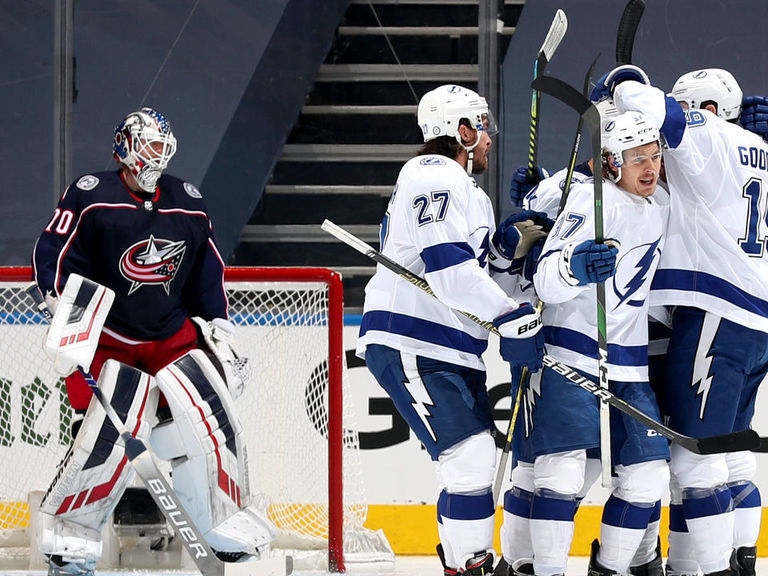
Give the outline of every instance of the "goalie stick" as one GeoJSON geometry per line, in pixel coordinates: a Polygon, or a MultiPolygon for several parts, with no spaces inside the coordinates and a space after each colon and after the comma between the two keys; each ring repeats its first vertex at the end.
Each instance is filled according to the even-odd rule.
{"type": "MultiPolygon", "coordinates": [[[[533,77],[535,81],[543,72],[563,38],[567,28],[567,17],[562,9],[557,9],[548,32],[535,60],[533,77]]],[[[540,91],[533,89],[532,94],[530,117],[528,168],[528,177],[533,177],[537,162],[538,132],[538,126],[540,110],[540,91]]]]}
{"type": "MultiPolygon", "coordinates": [[[[566,365],[545,354],[543,360],[543,365],[550,368],[563,376],[572,383],[581,387],[607,403],[670,440],[697,454],[709,454],[749,450],[754,450],[760,446],[761,438],[753,429],[721,435],[701,438],[694,438],[678,433],[657,421],[635,407],[580,374],[566,365]]],[[[371,246],[327,219],[321,225],[322,229],[354,249],[370,258],[397,275],[429,294],[436,297],[426,281],[403,266],[392,260],[371,246]]],[[[454,310],[498,335],[498,329],[490,322],[486,322],[466,312],[454,310]]],[[[551,94],[548,90],[552,87],[545,82],[542,91],[551,94]]],[[[596,115],[598,111],[592,106],[588,99],[584,98],[596,115]]],[[[583,98],[579,93],[568,85],[563,83],[577,95],[583,98]]],[[[563,82],[549,77],[544,77],[539,80],[549,79],[563,82]]]]}
{"type": "Polygon", "coordinates": [[[629,0],[625,7],[617,30],[616,49],[616,65],[631,64],[634,41],[636,33],[646,5],[645,0],[629,0]]]}
{"type": "MultiPolygon", "coordinates": [[[[181,539],[183,546],[203,576],[281,576],[292,573],[292,558],[259,560],[262,564],[258,567],[243,563],[226,563],[219,559],[208,544],[159,468],[152,454],[142,440],[133,437],[127,429],[114,408],[104,396],[96,381],[90,373],[78,365],[78,370],[82,375],[118,433],[124,444],[126,455],[167,522],[181,539]]],[[[37,285],[32,283],[27,290],[39,311],[49,323],[53,317],[37,285]]]]}

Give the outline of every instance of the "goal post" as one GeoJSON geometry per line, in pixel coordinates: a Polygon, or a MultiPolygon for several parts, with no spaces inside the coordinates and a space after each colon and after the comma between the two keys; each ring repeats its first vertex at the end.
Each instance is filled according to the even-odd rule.
{"type": "MultiPolygon", "coordinates": [[[[343,292],[340,274],[328,269],[230,267],[224,271],[230,319],[236,326],[234,344],[239,354],[249,359],[253,375],[243,394],[235,402],[245,432],[249,479],[253,503],[267,510],[278,529],[275,550],[290,550],[298,568],[315,569],[327,562],[329,572],[344,572],[346,563],[392,562],[395,558],[382,532],[364,528],[367,511],[359,451],[359,441],[352,395],[346,389],[343,337],[343,292]]],[[[46,327],[25,290],[33,278],[29,267],[0,267],[0,440],[0,459],[20,463],[0,472],[0,547],[22,549],[30,531],[30,511],[26,501],[29,492],[46,490],[71,440],[69,433],[71,415],[63,381],[55,373],[41,346],[46,327]]],[[[0,550],[0,567],[7,555],[0,550]]]]}

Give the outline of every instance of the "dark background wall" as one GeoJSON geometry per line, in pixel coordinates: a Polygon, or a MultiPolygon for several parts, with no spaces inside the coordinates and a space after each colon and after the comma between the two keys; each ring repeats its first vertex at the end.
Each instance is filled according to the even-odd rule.
{"type": "MultiPolygon", "coordinates": [[[[242,227],[251,215],[314,78],[315,72],[327,53],[349,0],[80,0],[75,1],[74,42],[77,98],[73,107],[72,176],[112,168],[111,141],[114,126],[129,111],[146,104],[157,108],[169,117],[180,145],[168,171],[199,185],[207,201],[224,257],[233,253],[242,227]]],[[[0,265],[28,264],[33,242],[51,215],[54,197],[64,190],[53,190],[53,96],[54,0],[0,0],[0,175],[0,196],[4,215],[0,243],[0,265]]],[[[747,94],[768,94],[768,65],[764,29],[768,16],[768,4],[762,0],[649,0],[635,43],[634,62],[647,70],[655,84],[668,90],[679,75],[697,67],[723,67],[732,71],[747,94]]],[[[598,77],[614,65],[616,28],[625,2],[621,0],[528,0],[503,60],[501,106],[496,112],[503,132],[495,140],[500,152],[500,216],[512,211],[506,192],[514,169],[526,162],[532,64],[557,7],[564,9],[570,22],[566,35],[547,71],[580,88],[586,68],[597,53],[602,53],[594,74],[598,77]]],[[[552,170],[566,165],[577,121],[574,113],[549,97],[543,97],[539,162],[552,170]]]]}
{"type": "MultiPolygon", "coordinates": [[[[111,144],[114,127],[128,112],[147,104],[167,115],[180,146],[167,171],[202,187],[224,256],[229,255],[237,244],[240,229],[252,212],[315,75],[332,42],[335,29],[349,0],[118,0],[76,0],[74,15],[74,43],[76,98],[73,108],[72,147],[72,179],[83,173],[112,169],[111,144]]],[[[28,264],[34,241],[52,213],[54,196],[64,191],[52,190],[54,1],[48,0],[1,1],[0,8],[0,124],[3,134],[0,144],[1,192],[5,220],[0,238],[0,265],[28,264]]]]}
{"type": "MultiPolygon", "coordinates": [[[[646,70],[654,84],[668,92],[680,75],[697,68],[710,67],[726,68],[733,73],[746,95],[768,93],[768,43],[764,26],[768,18],[768,3],[763,0],[646,0],[647,5],[635,39],[633,62],[646,70]]],[[[504,60],[502,98],[504,126],[499,138],[502,144],[501,211],[503,216],[511,211],[507,190],[515,169],[527,163],[530,104],[530,86],[535,58],[557,8],[562,8],[568,17],[568,31],[547,69],[548,74],[561,78],[580,90],[588,67],[597,53],[601,54],[595,69],[595,79],[615,66],[616,29],[625,4],[624,0],[529,0],[526,4],[504,60]]],[[[574,137],[578,116],[561,103],[544,95],[541,111],[539,154],[539,164],[557,171],[566,165],[574,137]]],[[[583,140],[580,158],[588,157],[588,140],[583,140]]]]}

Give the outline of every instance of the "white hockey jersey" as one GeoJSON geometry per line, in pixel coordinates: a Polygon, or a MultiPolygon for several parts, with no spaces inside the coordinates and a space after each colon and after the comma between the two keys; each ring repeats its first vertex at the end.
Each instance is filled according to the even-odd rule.
{"type": "Polygon", "coordinates": [[[382,253],[427,280],[437,298],[429,295],[381,265],[366,286],[364,308],[356,354],[364,358],[366,346],[375,343],[427,357],[477,369],[485,369],[481,356],[487,345],[488,331],[454,310],[461,310],[488,321],[517,308],[517,304],[490,277],[488,271],[488,254],[495,223],[491,201],[485,193],[456,161],[438,155],[426,155],[412,158],[402,168],[381,227],[382,253]]]}
{"type": "Polygon", "coordinates": [[[669,146],[663,153],[671,200],[671,211],[667,242],[652,288],[652,303],[696,307],[714,313],[747,327],[768,333],[768,252],[765,247],[768,234],[768,145],[758,136],[705,110],[692,109],[681,114],[679,105],[656,88],[633,82],[624,82],[618,86],[614,95],[619,110],[641,110],[662,129],[669,146]]]}
{"type": "MultiPolygon", "coordinates": [[[[653,196],[644,198],[626,192],[610,181],[603,181],[604,238],[619,241],[616,274],[606,281],[606,328],[608,347],[608,373],[611,380],[632,382],[648,380],[647,359],[648,349],[648,296],[652,278],[662,252],[669,211],[669,197],[659,186],[653,196]]],[[[543,312],[544,330],[548,353],[559,361],[594,376],[598,376],[597,317],[596,285],[572,286],[561,276],[559,268],[562,250],[568,245],[595,239],[593,178],[584,181],[573,185],[567,202],[545,244],[534,279],[537,295],[547,304],[543,312]]]]}
{"type": "MultiPolygon", "coordinates": [[[[558,214],[559,206],[565,185],[565,180],[567,173],[567,168],[564,168],[543,180],[524,197],[523,202],[523,209],[531,210],[546,213],[549,218],[556,218],[558,214]]],[[[576,166],[571,178],[571,188],[577,184],[585,181],[591,177],[591,170],[588,174],[589,167],[585,164],[576,166]]]]}

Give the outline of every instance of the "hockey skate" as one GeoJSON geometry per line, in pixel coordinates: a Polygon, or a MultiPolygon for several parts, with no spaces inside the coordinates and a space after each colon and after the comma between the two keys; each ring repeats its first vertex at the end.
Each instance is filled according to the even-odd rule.
{"type": "Polygon", "coordinates": [[[493,572],[494,554],[490,551],[486,551],[484,552],[479,552],[470,557],[465,557],[461,563],[463,567],[459,568],[459,575],[474,576],[492,576],[493,572]]]}
{"type": "Polygon", "coordinates": [[[46,555],[48,563],[48,576],[93,576],[96,565],[96,560],[74,559],[65,559],[60,555],[46,555]]]}
{"type": "Polygon", "coordinates": [[[529,558],[520,558],[522,559],[515,560],[510,568],[509,572],[509,576],[534,576],[533,560],[529,558]]]}
{"type": "Polygon", "coordinates": [[[732,554],[730,562],[732,568],[738,576],[756,576],[755,566],[756,568],[756,546],[750,547],[740,547],[735,549],[732,554]]]}
{"type": "Polygon", "coordinates": [[[590,560],[588,569],[587,576],[618,576],[618,572],[601,566],[597,560],[597,554],[600,547],[599,542],[596,538],[592,543],[591,548],[590,560]]]}

